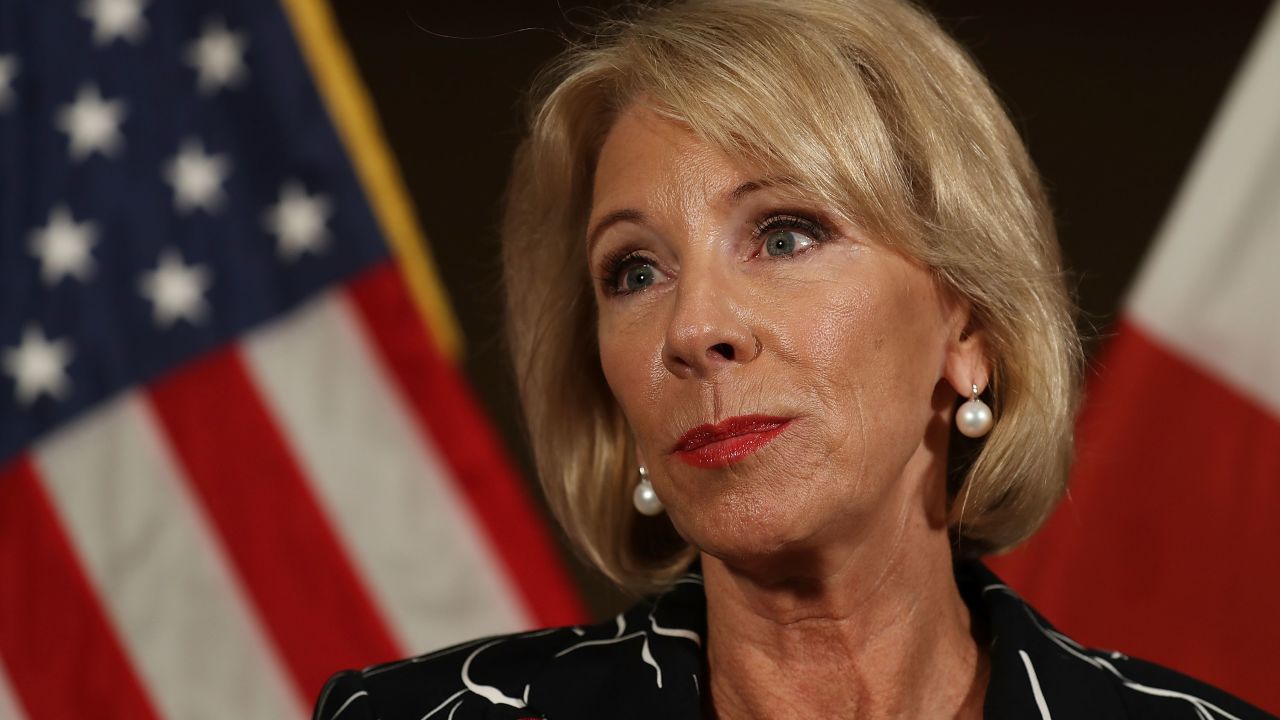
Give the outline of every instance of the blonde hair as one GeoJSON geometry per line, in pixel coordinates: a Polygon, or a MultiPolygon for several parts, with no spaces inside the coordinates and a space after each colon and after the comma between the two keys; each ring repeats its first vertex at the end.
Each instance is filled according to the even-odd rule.
{"type": "Polygon", "coordinates": [[[998,419],[990,435],[974,443],[953,432],[949,461],[951,528],[957,554],[975,556],[1011,547],[1037,530],[1066,489],[1082,357],[1049,206],[1034,166],[996,96],[970,58],[925,12],[897,0],[694,0],[667,6],[638,8],[632,18],[607,22],[542,72],[533,94],[527,134],[515,158],[502,229],[508,337],[538,473],[553,512],[579,550],[610,579],[637,592],[667,585],[694,556],[665,520],[643,519],[629,503],[637,475],[633,437],[602,373],[596,341],[595,303],[584,243],[596,155],[615,117],[637,98],[736,159],[784,178],[931,269],[940,285],[968,300],[993,367],[987,397],[998,419]]]}

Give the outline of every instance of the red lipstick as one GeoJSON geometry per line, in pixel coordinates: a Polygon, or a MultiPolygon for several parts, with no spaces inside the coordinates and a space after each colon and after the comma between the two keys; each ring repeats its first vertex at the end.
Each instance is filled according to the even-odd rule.
{"type": "Polygon", "coordinates": [[[758,415],[751,415],[728,418],[715,425],[704,424],[691,429],[680,438],[672,452],[677,458],[695,467],[708,468],[723,467],[740,460],[767,444],[787,427],[791,418],[758,415]]]}

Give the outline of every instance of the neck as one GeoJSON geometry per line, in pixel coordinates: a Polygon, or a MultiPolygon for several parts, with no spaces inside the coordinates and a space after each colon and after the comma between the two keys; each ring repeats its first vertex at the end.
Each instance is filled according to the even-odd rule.
{"type": "Polygon", "coordinates": [[[918,496],[901,498],[900,512],[880,514],[884,521],[865,530],[854,547],[774,556],[764,563],[734,563],[703,554],[703,567],[708,603],[708,659],[712,716],[722,720],[742,718],[819,717],[865,718],[898,717],[980,718],[988,671],[985,646],[955,583],[946,527],[928,521],[928,513],[911,510],[929,504],[918,496]]]}

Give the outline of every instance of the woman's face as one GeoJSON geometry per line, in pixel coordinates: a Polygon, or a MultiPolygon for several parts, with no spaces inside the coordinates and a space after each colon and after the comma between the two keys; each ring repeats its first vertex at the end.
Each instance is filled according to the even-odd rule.
{"type": "Polygon", "coordinates": [[[917,496],[925,482],[941,484],[950,412],[959,390],[967,396],[970,381],[986,387],[986,372],[978,335],[966,335],[967,307],[939,292],[928,271],[837,217],[832,210],[733,162],[680,126],[634,104],[612,126],[598,160],[588,232],[588,260],[595,284],[600,355],[605,376],[632,429],[653,484],[678,531],[695,546],[719,558],[750,558],[850,541],[905,521],[901,503],[917,496]],[[707,444],[719,434],[695,429],[706,424],[739,436],[707,444]]]}

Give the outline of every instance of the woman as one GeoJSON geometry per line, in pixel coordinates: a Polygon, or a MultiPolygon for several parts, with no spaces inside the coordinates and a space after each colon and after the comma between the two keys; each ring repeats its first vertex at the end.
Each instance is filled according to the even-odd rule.
{"type": "Polygon", "coordinates": [[[418,658],[334,676],[319,700],[316,718],[692,718],[1263,717],[1261,712],[1222,692],[1147,662],[1083,648],[1053,629],[976,559],[1019,543],[1039,526],[1065,490],[1081,356],[1048,205],[1033,166],[997,100],[964,52],[918,9],[897,0],[707,0],[642,11],[632,20],[610,24],[544,74],[513,174],[503,232],[511,346],[540,476],[556,516],[586,558],[626,589],[660,593],[605,624],[482,639],[418,658]]]}

